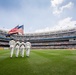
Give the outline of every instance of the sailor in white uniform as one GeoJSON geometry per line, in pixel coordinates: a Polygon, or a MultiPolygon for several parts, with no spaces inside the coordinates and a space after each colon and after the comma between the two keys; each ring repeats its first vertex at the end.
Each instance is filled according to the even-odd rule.
{"type": "Polygon", "coordinates": [[[16,57],[18,57],[19,53],[19,51],[20,43],[18,39],[15,44],[16,53],[16,57]]]}
{"type": "Polygon", "coordinates": [[[30,42],[26,42],[25,44],[26,52],[26,56],[29,57],[30,53],[31,43],[30,42]]]}
{"type": "Polygon", "coordinates": [[[23,40],[20,45],[20,54],[23,58],[24,56],[25,45],[24,40],[23,40]]]}
{"type": "Polygon", "coordinates": [[[14,52],[15,41],[12,39],[9,41],[10,49],[10,57],[12,57],[14,52]]]}

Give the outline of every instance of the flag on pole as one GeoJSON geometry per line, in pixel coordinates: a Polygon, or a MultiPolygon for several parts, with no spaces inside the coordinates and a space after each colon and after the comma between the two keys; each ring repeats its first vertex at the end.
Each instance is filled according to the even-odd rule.
{"type": "Polygon", "coordinates": [[[22,34],[23,36],[24,32],[24,25],[19,26],[18,24],[17,26],[9,31],[8,34],[22,34]]]}

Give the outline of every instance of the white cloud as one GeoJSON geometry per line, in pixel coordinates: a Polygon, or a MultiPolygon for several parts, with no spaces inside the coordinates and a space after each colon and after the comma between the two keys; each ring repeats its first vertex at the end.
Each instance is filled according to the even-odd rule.
{"type": "Polygon", "coordinates": [[[74,3],[70,2],[68,4],[63,6],[60,8],[62,11],[66,8],[70,8],[74,5],[72,4],[74,3]]]}
{"type": "Polygon", "coordinates": [[[51,0],[51,4],[53,8],[54,7],[58,6],[58,5],[63,3],[64,0],[51,0]]]}
{"type": "Polygon", "coordinates": [[[64,9],[70,9],[73,5],[72,1],[71,3],[70,1],[68,4],[56,9],[55,7],[55,11],[54,9],[53,14],[58,14],[62,13],[64,9]]]}
{"type": "Polygon", "coordinates": [[[53,31],[64,30],[71,29],[76,27],[76,21],[74,21],[73,22],[72,17],[68,17],[64,19],[63,19],[58,22],[58,24],[51,28],[48,27],[44,29],[37,30],[34,32],[44,32],[53,31]]]}
{"type": "Polygon", "coordinates": [[[74,21],[73,22],[72,17],[68,17],[64,19],[59,21],[57,25],[54,27],[58,30],[65,29],[68,29],[76,27],[76,21],[74,21]]]}
{"type": "Polygon", "coordinates": [[[74,3],[70,2],[67,4],[63,6],[59,6],[61,3],[62,5],[64,0],[51,0],[51,5],[53,8],[53,14],[57,15],[61,14],[64,10],[64,9],[68,9],[72,7],[74,5],[72,4],[74,3]]]}

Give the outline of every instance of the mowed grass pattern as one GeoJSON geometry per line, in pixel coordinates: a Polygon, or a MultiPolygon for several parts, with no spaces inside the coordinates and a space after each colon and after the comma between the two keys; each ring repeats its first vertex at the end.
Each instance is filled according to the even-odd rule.
{"type": "Polygon", "coordinates": [[[29,58],[26,57],[26,56],[23,58],[19,56],[18,58],[15,57],[15,53],[12,59],[8,56],[10,56],[10,51],[8,50],[0,50],[0,75],[76,75],[76,50],[51,50],[53,49],[47,50],[48,49],[44,50],[31,50],[31,53],[29,58]]]}

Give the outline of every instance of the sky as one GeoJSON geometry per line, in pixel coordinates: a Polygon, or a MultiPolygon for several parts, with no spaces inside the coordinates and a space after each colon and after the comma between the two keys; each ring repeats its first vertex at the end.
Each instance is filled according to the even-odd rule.
{"type": "Polygon", "coordinates": [[[76,27],[76,0],[0,0],[0,29],[4,29],[9,30],[13,28],[18,25],[24,25],[24,33],[42,32],[52,31],[61,30],[69,29],[74,28],[76,27]]]}

